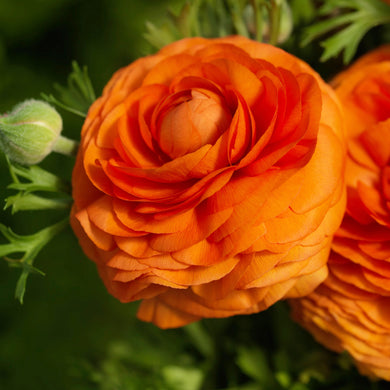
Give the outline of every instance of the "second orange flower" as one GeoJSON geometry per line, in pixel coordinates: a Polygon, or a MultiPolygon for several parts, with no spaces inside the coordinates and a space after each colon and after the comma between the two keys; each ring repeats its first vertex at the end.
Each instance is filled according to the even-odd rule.
{"type": "Polygon", "coordinates": [[[72,225],[86,254],[94,261],[109,292],[123,302],[142,300],[138,317],[164,328],[181,326],[205,317],[224,317],[261,311],[283,298],[302,296],[312,291],[327,275],[327,261],[332,235],[339,226],[344,210],[344,151],[341,116],[338,103],[331,90],[307,64],[279,49],[240,37],[209,39],[200,38],[186,39],[167,46],[155,55],[142,58],[115,74],[89,112],[83,128],[81,144],[73,176],[73,198],[72,225]]]}
{"type": "Polygon", "coordinates": [[[329,261],[329,276],[321,286],[306,297],[298,300],[292,300],[293,317],[313,334],[316,339],[327,347],[337,352],[348,351],[362,374],[375,378],[390,380],[390,166],[390,45],[385,45],[363,56],[345,71],[338,75],[334,81],[335,90],[344,108],[348,150],[346,167],[347,209],[341,227],[336,233],[329,261]]]}

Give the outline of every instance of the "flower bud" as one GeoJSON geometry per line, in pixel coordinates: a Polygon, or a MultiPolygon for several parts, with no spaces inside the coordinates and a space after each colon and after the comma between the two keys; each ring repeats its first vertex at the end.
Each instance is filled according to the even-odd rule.
{"type": "Polygon", "coordinates": [[[42,101],[31,99],[23,102],[15,106],[11,112],[0,117],[0,149],[13,161],[25,165],[32,165],[41,162],[52,150],[62,130],[62,118],[52,106],[42,101]]]}

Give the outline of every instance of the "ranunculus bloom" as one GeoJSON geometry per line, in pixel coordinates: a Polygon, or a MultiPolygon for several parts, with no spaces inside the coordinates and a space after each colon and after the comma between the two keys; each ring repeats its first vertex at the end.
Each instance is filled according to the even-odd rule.
{"type": "Polygon", "coordinates": [[[169,45],[155,55],[142,58],[117,72],[105,88],[102,96],[91,107],[83,127],[81,144],[73,176],[74,205],[72,215],[72,225],[86,254],[96,262],[100,274],[109,292],[123,302],[142,300],[138,314],[142,320],[151,321],[161,327],[177,327],[205,317],[224,317],[261,311],[282,298],[301,296],[313,290],[327,275],[326,264],[332,235],[339,225],[345,208],[343,173],[345,153],[339,104],[333,92],[307,64],[277,48],[240,37],[218,39],[185,39],[169,45]]]}
{"type": "Polygon", "coordinates": [[[334,80],[336,91],[345,108],[345,114],[348,139],[348,152],[346,176],[347,188],[347,211],[341,226],[336,234],[329,262],[329,277],[316,291],[305,298],[291,301],[294,318],[302,324],[322,343],[329,348],[338,351],[347,350],[356,362],[359,369],[363,374],[390,380],[390,45],[381,48],[363,57],[334,80]]]}

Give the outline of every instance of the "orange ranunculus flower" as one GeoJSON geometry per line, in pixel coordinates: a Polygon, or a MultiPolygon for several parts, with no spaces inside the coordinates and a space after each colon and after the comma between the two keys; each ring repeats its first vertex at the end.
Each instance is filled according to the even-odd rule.
{"type": "Polygon", "coordinates": [[[90,109],[82,131],[82,140],[73,175],[73,198],[72,225],[86,254],[96,262],[100,274],[109,292],[123,302],[143,299],[138,317],[164,328],[181,326],[204,317],[224,317],[261,311],[282,298],[300,296],[311,292],[327,275],[327,261],[331,237],[340,224],[344,210],[344,177],[345,149],[341,132],[342,123],[339,104],[333,92],[307,64],[277,48],[236,36],[218,39],[191,38],[173,43],[154,55],[142,58],[115,73],[100,97],[90,109]]]}
{"type": "Polygon", "coordinates": [[[348,152],[346,173],[347,191],[347,211],[341,226],[335,237],[329,262],[329,277],[315,292],[302,299],[291,301],[294,318],[310,331],[322,344],[336,351],[347,350],[353,358],[362,374],[390,380],[390,45],[381,48],[363,57],[334,80],[336,91],[345,109],[346,127],[348,142],[348,152]]]}

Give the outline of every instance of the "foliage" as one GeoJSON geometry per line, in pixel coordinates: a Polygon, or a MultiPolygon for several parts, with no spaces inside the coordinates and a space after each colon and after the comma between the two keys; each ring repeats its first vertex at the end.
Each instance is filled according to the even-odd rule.
{"type": "Polygon", "coordinates": [[[290,9],[286,0],[195,0],[186,1],[178,12],[170,11],[164,21],[157,25],[150,22],[146,24],[147,32],[144,36],[153,47],[158,49],[180,38],[197,36],[208,37],[216,37],[237,34],[260,41],[264,41],[274,44],[280,43],[288,36],[292,28],[291,24],[290,9]]]}
{"type": "Polygon", "coordinates": [[[66,88],[57,83],[54,86],[60,98],[55,97],[51,94],[49,95],[42,93],[42,97],[49,103],[55,104],[65,110],[82,117],[86,116],[89,107],[96,99],[95,93],[90,79],[89,78],[86,65],[81,69],[75,60],[72,64],[73,70],[68,78],[68,84],[66,88]]]}
{"type": "Polygon", "coordinates": [[[0,245],[0,256],[5,258],[9,263],[10,266],[21,268],[22,272],[18,280],[15,292],[15,297],[23,304],[24,293],[25,295],[27,276],[31,273],[37,273],[43,275],[45,274],[33,266],[33,262],[40,251],[47,243],[67,225],[67,219],[52,226],[47,227],[39,231],[34,234],[22,236],[14,233],[11,229],[0,223],[0,232],[10,243],[0,245]],[[7,257],[11,254],[21,253],[21,252],[25,254],[19,259],[7,257]]]}
{"type": "Polygon", "coordinates": [[[308,334],[290,321],[287,305],[280,303],[267,311],[256,315],[215,320],[205,320],[178,330],[162,331],[148,325],[134,324],[132,330],[136,331],[137,337],[128,337],[124,339],[116,339],[109,344],[102,357],[95,364],[85,361],[80,365],[76,375],[83,384],[100,390],[133,389],[179,390],[323,390],[343,389],[356,390],[378,390],[386,388],[386,383],[371,383],[356,372],[348,356],[344,355],[338,356],[325,350],[313,341],[308,334]],[[206,351],[201,345],[207,345],[206,351]]]}
{"type": "Polygon", "coordinates": [[[321,42],[324,51],[321,57],[321,61],[326,61],[335,56],[343,52],[343,59],[345,64],[349,63],[355,54],[360,42],[369,30],[376,26],[390,23],[390,7],[381,0],[329,0],[324,2],[318,13],[324,19],[309,26],[306,30],[302,45],[306,45],[313,40],[329,32],[336,30],[334,33],[321,42]]]}

